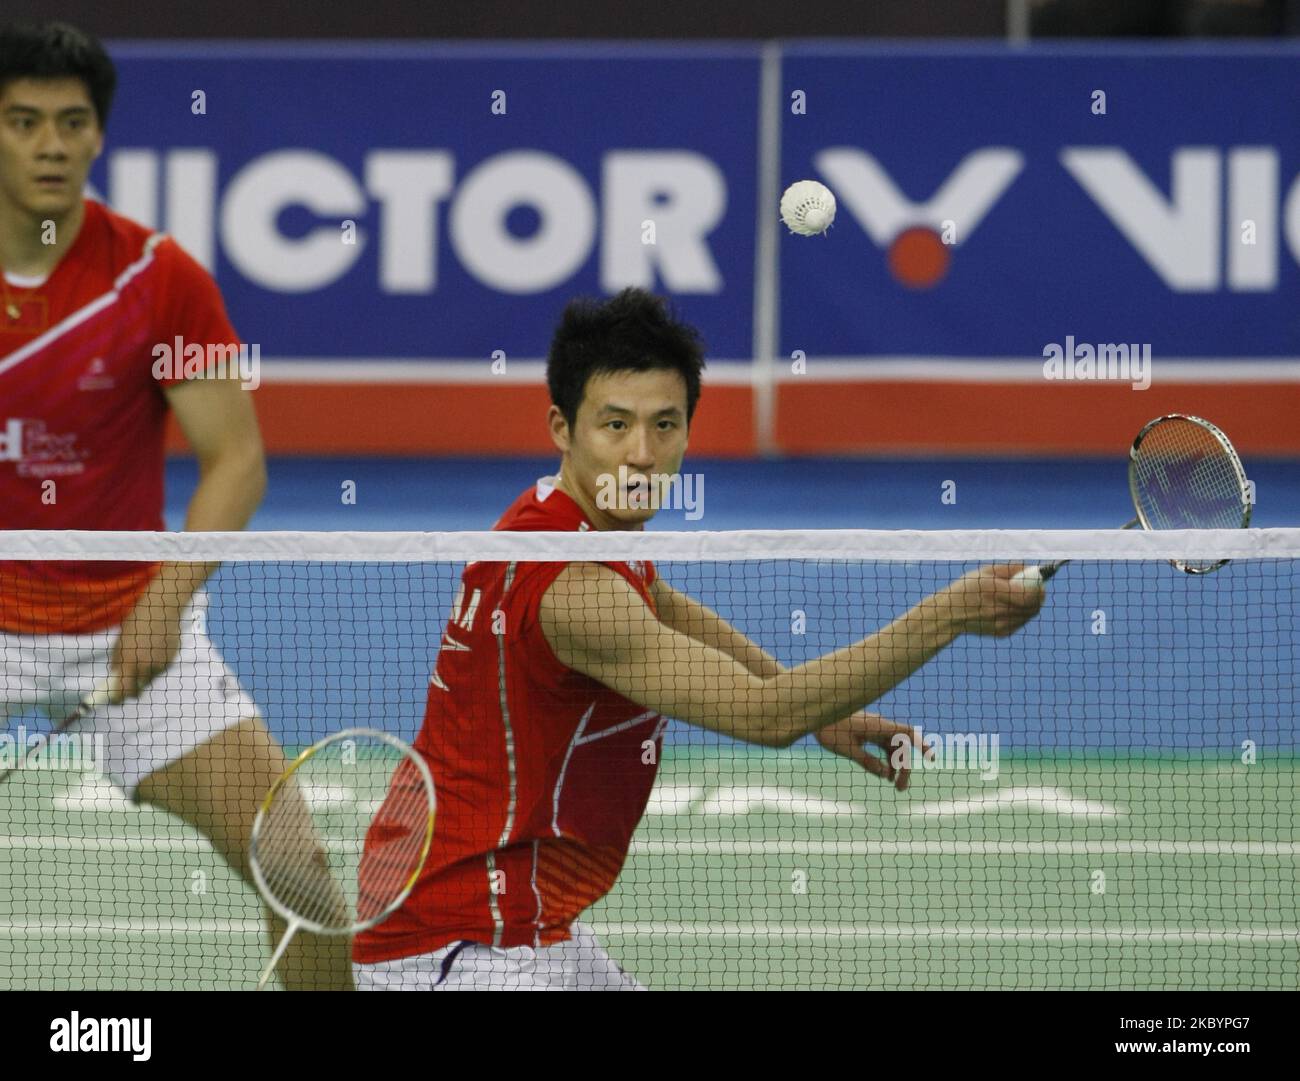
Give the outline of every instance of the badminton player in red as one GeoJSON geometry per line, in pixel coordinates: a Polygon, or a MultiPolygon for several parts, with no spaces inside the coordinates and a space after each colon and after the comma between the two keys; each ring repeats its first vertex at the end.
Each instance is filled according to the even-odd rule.
{"type": "MultiPolygon", "coordinates": [[[[641,989],[614,961],[577,917],[613,887],[653,786],[668,717],[758,744],[782,748],[814,732],[822,745],[903,788],[908,774],[865,748],[920,739],[913,730],[862,710],[962,633],[1009,635],[1037,612],[1042,591],[1010,582],[1020,566],[984,567],[936,593],[873,636],[797,668],[787,669],[710,609],[662,581],[650,562],[473,562],[466,567],[431,679],[424,723],[414,746],[430,763],[439,799],[432,853],[410,898],[395,914],[354,941],[358,989],[641,989]]],[[[655,501],[638,498],[654,477],[678,474],[700,391],[703,351],[693,329],[674,320],[658,298],[631,288],[604,303],[577,300],[567,308],[548,356],[549,429],[561,457],[558,476],[543,478],[519,496],[495,528],[522,531],[640,530],[655,512],[655,501]],[[608,499],[612,477],[624,482],[619,498],[608,499]]],[[[383,808],[371,830],[382,836],[383,808]]]]}
{"type": "MultiPolygon", "coordinates": [[[[0,28],[0,529],[155,530],[163,528],[164,421],[170,410],[199,459],[200,478],[185,515],[186,530],[240,530],[260,503],[267,476],[251,397],[231,360],[240,345],[213,279],[171,239],[82,196],[89,170],[100,153],[117,75],[99,42],[67,25],[50,23],[0,28]],[[157,344],[173,347],[178,339],[215,360],[200,368],[161,364],[157,344]]],[[[171,812],[201,831],[236,870],[247,876],[246,849],[257,802],[288,764],[256,709],[205,633],[203,584],[218,564],[52,562],[0,563],[0,723],[34,709],[60,719],[101,682],[114,681],[120,701],[97,709],[72,731],[103,735],[103,773],[138,800],[171,812]]],[[[339,940],[310,938],[295,946],[282,975],[290,986],[344,988],[351,983],[347,948],[339,940]]]]}

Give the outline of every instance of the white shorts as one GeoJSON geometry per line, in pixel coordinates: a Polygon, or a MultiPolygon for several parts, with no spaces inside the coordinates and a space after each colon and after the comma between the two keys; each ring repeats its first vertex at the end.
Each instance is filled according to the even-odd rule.
{"type": "MultiPolygon", "coordinates": [[[[69,733],[93,738],[78,742],[91,745],[98,770],[133,796],[139,781],[242,720],[259,716],[259,712],[206,634],[205,614],[208,601],[205,591],[198,591],[182,615],[182,634],[179,655],[139,696],[115,706],[103,706],[69,729],[69,733]]],[[[0,635],[0,730],[14,718],[38,709],[56,723],[74,711],[81,699],[106,679],[119,628],[89,634],[33,636],[0,635]]]]}
{"type": "Polygon", "coordinates": [[[357,990],[517,990],[540,991],[579,990],[642,991],[648,990],[607,955],[589,928],[576,921],[571,928],[572,938],[564,942],[536,949],[530,947],[496,948],[467,941],[450,945],[433,952],[381,963],[352,965],[357,990]]]}

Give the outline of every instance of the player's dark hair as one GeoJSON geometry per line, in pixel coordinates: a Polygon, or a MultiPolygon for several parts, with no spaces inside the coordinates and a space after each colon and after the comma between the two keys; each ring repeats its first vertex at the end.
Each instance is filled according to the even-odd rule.
{"type": "Polygon", "coordinates": [[[20,79],[39,79],[78,78],[85,84],[101,130],[105,128],[116,86],[117,77],[114,65],[97,38],[68,24],[56,21],[46,21],[41,23],[19,22],[0,27],[0,94],[10,82],[20,79]]]}
{"type": "Polygon", "coordinates": [[[664,299],[638,288],[628,288],[603,302],[589,297],[577,297],[567,305],[551,343],[547,367],[547,381],[552,402],[561,410],[571,428],[575,425],[578,408],[591,375],[624,371],[675,370],[683,376],[687,391],[687,420],[688,426],[699,400],[705,349],[696,328],[678,320],[664,299]]]}

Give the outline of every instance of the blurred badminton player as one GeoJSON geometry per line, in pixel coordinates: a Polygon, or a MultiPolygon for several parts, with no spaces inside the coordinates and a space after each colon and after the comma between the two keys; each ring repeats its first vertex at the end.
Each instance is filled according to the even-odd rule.
{"type": "MultiPolygon", "coordinates": [[[[201,477],[187,508],[186,530],[239,530],[245,526],[265,491],[265,467],[252,401],[237,377],[213,377],[209,366],[184,379],[156,366],[155,342],[229,348],[227,358],[240,346],[214,281],[176,242],[82,197],[88,172],[101,151],[116,80],[115,68],[98,42],[68,25],[49,23],[0,28],[0,477],[0,529],[156,530],[162,528],[164,421],[170,408],[198,458],[201,477]]],[[[203,629],[204,584],[218,564],[34,562],[0,564],[0,721],[37,709],[59,719],[100,682],[115,679],[119,701],[95,710],[71,730],[103,735],[105,774],[134,797],[178,816],[206,835],[233,868],[248,876],[247,844],[258,801],[287,766],[285,757],[203,629]]],[[[352,981],[346,942],[308,936],[296,941],[281,970],[289,987],[349,987],[352,981]]]]}
{"type": "MultiPolygon", "coordinates": [[[[431,855],[411,896],[393,916],[353,941],[358,989],[642,989],[607,953],[577,917],[613,888],[654,783],[668,717],[764,746],[784,747],[813,732],[825,747],[903,788],[908,776],[864,747],[920,738],[911,729],[862,710],[964,632],[1010,635],[1036,613],[1043,593],[1010,581],[1019,566],[982,567],[928,598],[875,636],[788,671],[714,612],[659,579],[651,562],[473,562],[466,567],[431,680],[424,723],[414,746],[430,764],[440,803],[431,855]]],[[[604,303],[576,300],[565,311],[548,355],[549,431],[561,457],[559,475],[540,479],[511,505],[494,528],[521,531],[640,530],[656,511],[647,486],[679,472],[700,391],[703,350],[694,329],[675,320],[659,298],[631,288],[604,303]],[[618,498],[609,498],[611,477],[622,482],[618,498]]],[[[371,829],[383,836],[382,806],[371,829]]]]}

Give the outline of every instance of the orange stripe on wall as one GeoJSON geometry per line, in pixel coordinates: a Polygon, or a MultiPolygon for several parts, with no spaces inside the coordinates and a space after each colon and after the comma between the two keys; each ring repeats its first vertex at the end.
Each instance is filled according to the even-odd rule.
{"type": "MultiPolygon", "coordinates": [[[[1016,384],[885,381],[781,383],[777,393],[776,444],[790,454],[1112,454],[1125,450],[1143,423],[1165,412],[1186,412],[1206,417],[1224,429],[1243,454],[1300,455],[1300,384],[1159,384],[1141,392],[1118,384],[1016,384]]],[[[464,384],[268,385],[254,394],[268,452],[275,454],[509,455],[554,453],[544,422],[549,401],[545,387],[464,384]]],[[[752,391],[747,386],[707,386],[692,426],[690,454],[729,457],[755,454],[752,391]]],[[[168,450],[185,449],[173,423],[169,435],[168,450]]]]}
{"type": "MultiPolygon", "coordinates": [[[[471,384],[366,384],[346,385],[265,384],[253,394],[268,454],[365,454],[506,455],[555,453],[545,422],[550,400],[545,387],[471,384]]],[[[692,423],[690,453],[717,456],[743,456],[752,453],[754,442],[750,388],[724,385],[707,388],[692,423]]],[[[181,451],[186,447],[173,420],[169,420],[168,450],[181,451]]]]}
{"type": "Polygon", "coordinates": [[[1181,412],[1204,417],[1222,428],[1242,454],[1300,454],[1300,383],[1264,384],[1161,384],[1140,392],[1118,384],[1023,384],[876,382],[864,383],[782,384],[779,389],[776,428],[776,443],[788,453],[956,453],[1111,454],[1125,451],[1144,423],[1164,413],[1181,412]]]}

